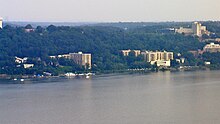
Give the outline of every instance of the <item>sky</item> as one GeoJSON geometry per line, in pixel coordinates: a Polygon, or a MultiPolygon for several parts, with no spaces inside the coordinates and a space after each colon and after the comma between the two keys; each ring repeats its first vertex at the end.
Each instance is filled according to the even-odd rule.
{"type": "Polygon", "coordinates": [[[174,21],[202,21],[211,20],[215,21],[220,20],[220,0],[0,0],[0,17],[7,21],[21,21],[44,22],[151,22],[174,21]]]}

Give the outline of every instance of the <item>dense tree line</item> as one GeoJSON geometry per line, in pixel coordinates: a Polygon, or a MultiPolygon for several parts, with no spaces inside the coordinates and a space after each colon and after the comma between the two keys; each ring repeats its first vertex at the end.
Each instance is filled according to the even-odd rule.
{"type": "MultiPolygon", "coordinates": [[[[9,67],[14,67],[12,59],[13,60],[15,56],[22,57],[26,57],[35,58],[39,57],[43,61],[48,61],[48,56],[53,55],[64,54],[68,53],[81,51],[85,53],[91,53],[92,55],[93,70],[97,71],[106,70],[112,70],[132,68],[148,67],[150,66],[143,62],[143,57],[133,57],[135,56],[124,57],[120,54],[120,50],[125,49],[155,50],[163,50],[172,51],[176,53],[186,53],[190,50],[194,50],[201,49],[205,44],[198,41],[196,37],[190,36],[184,36],[180,34],[170,33],[161,33],[156,31],[159,29],[168,26],[164,25],[160,25],[140,27],[134,29],[128,30],[119,27],[97,26],[86,26],[74,27],[62,26],[58,27],[51,25],[47,27],[42,27],[38,26],[34,31],[30,32],[26,32],[24,27],[12,27],[7,25],[2,29],[0,29],[0,67],[2,68],[6,66],[9,67]]],[[[75,70],[80,69],[77,67],[71,70],[75,70]]],[[[29,25],[25,27],[31,28],[31,26],[29,25]]],[[[66,66],[66,63],[59,62],[61,63],[66,66]]],[[[51,65],[50,68],[54,68],[51,65]]]]}

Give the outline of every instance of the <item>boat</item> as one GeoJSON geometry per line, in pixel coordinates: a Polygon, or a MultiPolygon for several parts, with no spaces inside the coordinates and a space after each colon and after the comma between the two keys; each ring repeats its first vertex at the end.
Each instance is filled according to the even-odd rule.
{"type": "Polygon", "coordinates": [[[86,75],[86,79],[89,79],[91,77],[88,75],[86,75]]]}
{"type": "Polygon", "coordinates": [[[68,72],[70,73],[66,73],[65,76],[68,77],[75,77],[77,75],[74,73],[68,72]]]}

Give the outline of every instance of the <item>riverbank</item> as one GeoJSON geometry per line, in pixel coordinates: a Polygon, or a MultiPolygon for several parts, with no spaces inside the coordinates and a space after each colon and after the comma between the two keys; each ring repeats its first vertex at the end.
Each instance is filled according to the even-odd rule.
{"type": "MultiPolygon", "coordinates": [[[[88,79],[95,75],[100,75],[111,74],[115,75],[115,74],[119,75],[124,74],[133,74],[140,73],[144,74],[145,73],[149,73],[163,71],[169,71],[173,72],[184,71],[189,71],[206,70],[215,70],[217,69],[210,68],[203,66],[181,66],[177,68],[155,68],[135,69],[117,70],[108,70],[96,72],[90,73],[82,73],[78,74],[73,73],[59,74],[58,76],[48,75],[14,75],[0,74],[0,79],[16,80],[20,80],[23,81],[23,79],[37,79],[54,78],[58,78],[62,77],[71,78],[84,78],[88,79]]],[[[218,68],[217,70],[219,70],[218,68]]]]}

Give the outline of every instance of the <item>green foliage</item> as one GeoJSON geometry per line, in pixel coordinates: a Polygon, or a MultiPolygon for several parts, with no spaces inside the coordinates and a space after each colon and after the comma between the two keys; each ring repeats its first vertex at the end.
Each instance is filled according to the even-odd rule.
{"type": "MultiPolygon", "coordinates": [[[[125,30],[121,28],[114,27],[98,26],[90,26],[72,27],[64,26],[58,27],[51,25],[45,28],[38,26],[34,32],[28,33],[24,31],[25,27],[17,27],[5,26],[3,30],[0,30],[0,67],[10,67],[4,70],[1,70],[1,73],[11,73],[12,68],[14,68],[14,62],[13,58],[16,56],[21,57],[25,57],[34,58],[28,62],[37,65],[32,69],[25,71],[21,69],[22,72],[27,73],[39,73],[45,71],[49,71],[58,73],[62,72],[73,71],[84,71],[83,67],[80,67],[71,61],[66,59],[52,60],[48,59],[48,56],[53,55],[64,54],[68,53],[81,51],[85,53],[91,53],[92,55],[93,71],[112,70],[121,70],[131,68],[139,68],[152,67],[144,62],[142,56],[135,57],[133,53],[128,57],[124,57],[120,54],[120,50],[125,49],[155,50],[164,50],[176,52],[185,53],[190,50],[194,50],[201,49],[205,44],[198,41],[195,37],[189,36],[184,36],[180,34],[168,33],[161,33],[157,31],[160,29],[166,28],[171,25],[166,23],[163,25],[152,25],[144,27],[140,27],[130,30],[125,30]],[[42,60],[38,62],[38,56],[42,60]],[[67,67],[71,65],[71,68],[67,67]],[[57,72],[54,70],[58,70],[57,72]]],[[[14,71],[18,74],[20,72],[14,71]]],[[[176,24],[172,26],[176,27],[176,24]]],[[[28,27],[32,27],[29,24],[28,27]]],[[[194,62],[188,62],[192,64],[194,62]]],[[[191,61],[191,58],[188,59],[191,61]]]]}

